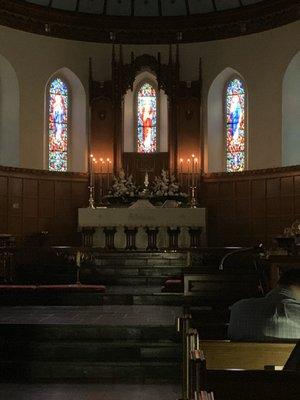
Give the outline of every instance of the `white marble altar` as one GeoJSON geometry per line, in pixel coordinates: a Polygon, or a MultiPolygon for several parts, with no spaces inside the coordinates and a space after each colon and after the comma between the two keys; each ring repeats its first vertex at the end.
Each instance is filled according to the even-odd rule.
{"type": "Polygon", "coordinates": [[[158,248],[164,248],[168,246],[168,242],[167,227],[180,227],[181,231],[179,237],[179,247],[185,248],[189,247],[190,242],[188,230],[191,226],[192,228],[201,227],[203,231],[202,236],[203,245],[205,245],[206,235],[206,208],[166,208],[156,207],[154,208],[80,208],[78,212],[78,222],[79,228],[90,227],[97,228],[94,237],[94,246],[104,247],[105,243],[105,237],[103,231],[103,227],[116,227],[117,231],[115,237],[115,245],[117,249],[124,249],[125,245],[125,240],[124,227],[138,227],[138,233],[136,239],[136,244],[138,249],[143,250],[147,247],[147,235],[144,228],[149,227],[159,227],[159,231],[157,239],[157,244],[158,248]]]}

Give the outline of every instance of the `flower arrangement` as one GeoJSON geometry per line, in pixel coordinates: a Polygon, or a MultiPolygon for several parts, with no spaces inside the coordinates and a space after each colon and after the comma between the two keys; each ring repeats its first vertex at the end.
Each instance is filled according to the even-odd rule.
{"type": "Polygon", "coordinates": [[[140,187],[135,185],[132,175],[126,175],[125,171],[121,169],[118,175],[114,177],[114,182],[109,193],[105,198],[109,203],[125,204],[129,204],[138,199],[148,199],[152,202],[158,203],[162,203],[166,200],[173,199],[181,202],[185,202],[188,196],[187,194],[180,191],[180,187],[176,180],[174,175],[163,169],[159,176],[155,177],[152,183],[149,182],[148,174],[146,172],[144,185],[140,187]]]}
{"type": "Polygon", "coordinates": [[[132,175],[130,175],[126,176],[125,172],[122,168],[119,172],[119,175],[114,177],[114,182],[112,188],[107,197],[108,198],[116,198],[121,200],[121,201],[129,198],[133,198],[137,196],[138,190],[133,181],[133,179],[132,175]]]}
{"type": "Polygon", "coordinates": [[[155,176],[153,187],[152,185],[151,191],[151,195],[154,197],[174,197],[178,196],[182,197],[186,197],[188,196],[184,193],[180,192],[180,188],[178,183],[177,183],[174,175],[163,169],[160,176],[156,177],[155,176]]]}

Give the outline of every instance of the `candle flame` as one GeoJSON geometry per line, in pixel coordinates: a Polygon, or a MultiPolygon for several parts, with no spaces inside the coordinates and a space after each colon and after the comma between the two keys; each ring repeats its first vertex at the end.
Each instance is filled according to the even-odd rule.
{"type": "Polygon", "coordinates": [[[187,159],[187,162],[190,163],[190,159],[187,159]]]}
{"type": "Polygon", "coordinates": [[[183,163],[183,158],[180,158],[180,163],[183,163]]]}

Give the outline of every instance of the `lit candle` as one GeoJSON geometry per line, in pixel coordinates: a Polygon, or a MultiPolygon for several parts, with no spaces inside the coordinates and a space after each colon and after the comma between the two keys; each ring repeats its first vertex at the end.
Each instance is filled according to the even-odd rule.
{"type": "Polygon", "coordinates": [[[190,159],[187,159],[187,167],[188,181],[188,188],[190,185],[190,159]]]}

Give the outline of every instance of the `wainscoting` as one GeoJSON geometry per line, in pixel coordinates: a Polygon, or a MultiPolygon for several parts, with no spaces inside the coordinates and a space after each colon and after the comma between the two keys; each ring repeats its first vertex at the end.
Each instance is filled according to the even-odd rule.
{"type": "MultiPolygon", "coordinates": [[[[252,171],[234,174],[220,173],[203,175],[202,182],[198,184],[199,188],[199,205],[207,207],[208,211],[208,245],[251,245],[262,242],[271,245],[274,236],[282,233],[285,227],[290,226],[295,219],[300,217],[300,166],[252,171]]],[[[19,241],[42,231],[50,231],[50,244],[74,244],[79,243],[79,236],[77,232],[77,209],[88,205],[88,174],[66,173],[58,173],[45,171],[0,167],[0,233],[12,233],[19,241]]]]}
{"type": "Polygon", "coordinates": [[[260,242],[270,245],[276,235],[283,233],[284,228],[291,225],[296,218],[300,218],[300,165],[295,167],[279,168],[263,170],[247,171],[243,173],[231,174],[222,173],[204,175],[202,187],[199,193],[202,205],[208,208],[208,236],[210,245],[252,245],[260,242]]]}
{"type": "Polygon", "coordinates": [[[39,232],[44,231],[49,231],[49,242],[52,244],[69,244],[76,243],[78,239],[77,230],[77,211],[79,207],[86,206],[88,201],[87,174],[59,173],[44,171],[0,167],[0,233],[9,233],[14,235],[19,241],[39,232]]]}

